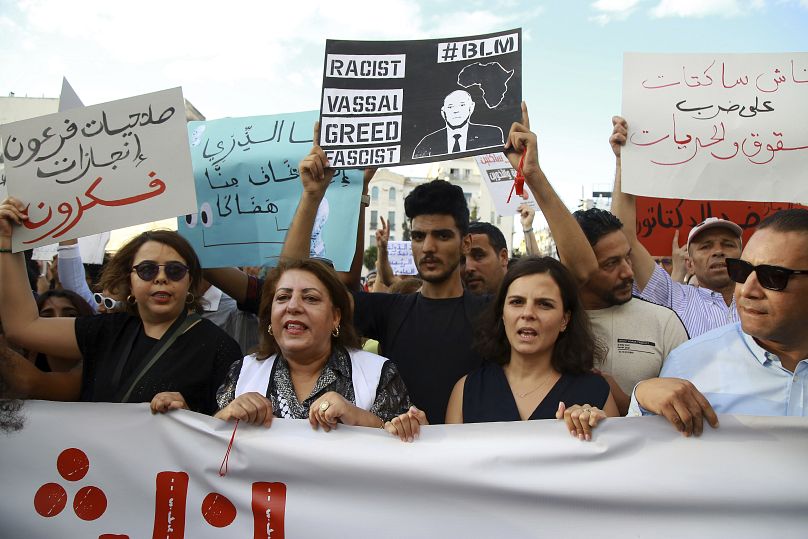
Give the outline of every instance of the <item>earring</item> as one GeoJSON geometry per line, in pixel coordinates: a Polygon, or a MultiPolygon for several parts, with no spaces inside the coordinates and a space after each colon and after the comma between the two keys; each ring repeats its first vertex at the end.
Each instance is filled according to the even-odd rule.
{"type": "Polygon", "coordinates": [[[132,295],[131,294],[127,296],[126,301],[131,305],[135,305],[136,303],[136,298],[132,295]]]}
{"type": "Polygon", "coordinates": [[[339,325],[335,327],[335,328],[331,333],[332,337],[337,338],[339,337],[340,331],[340,327],[339,325]]]}
{"type": "Polygon", "coordinates": [[[267,329],[267,333],[272,336],[273,335],[272,331],[272,327],[271,324],[269,324],[267,329]]]}
{"type": "Polygon", "coordinates": [[[190,305],[194,303],[195,299],[195,295],[189,292],[188,292],[186,296],[185,304],[190,305]]]}

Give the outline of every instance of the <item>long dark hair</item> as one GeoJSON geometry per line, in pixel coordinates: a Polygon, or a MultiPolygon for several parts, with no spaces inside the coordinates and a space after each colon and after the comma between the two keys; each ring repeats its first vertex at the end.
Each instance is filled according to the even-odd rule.
{"type": "Polygon", "coordinates": [[[597,360],[598,364],[602,359],[602,352],[596,344],[587,315],[580,300],[578,284],[564,265],[550,257],[530,257],[522,257],[508,269],[495,298],[481,317],[474,345],[479,354],[486,359],[504,365],[510,361],[511,346],[507,338],[502,317],[505,301],[510,285],[519,278],[535,274],[547,273],[559,287],[564,311],[569,313],[570,318],[565,330],[559,335],[554,346],[551,358],[551,365],[557,371],[563,374],[582,374],[592,370],[597,360]]]}
{"type": "Polygon", "coordinates": [[[264,359],[280,351],[274,337],[266,331],[271,321],[271,312],[278,281],[286,271],[295,269],[309,272],[322,282],[335,308],[339,309],[341,315],[339,336],[332,338],[332,343],[340,345],[346,348],[360,348],[360,339],[353,323],[353,302],[350,294],[333,269],[324,263],[313,259],[284,260],[268,274],[262,290],[262,297],[259,309],[259,330],[261,336],[258,351],[258,358],[264,359]]]}

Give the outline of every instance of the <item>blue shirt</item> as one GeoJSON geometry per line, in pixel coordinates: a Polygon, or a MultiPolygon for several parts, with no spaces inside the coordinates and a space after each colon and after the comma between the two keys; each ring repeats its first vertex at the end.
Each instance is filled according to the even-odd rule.
{"type": "MultiPolygon", "coordinates": [[[[708,399],[716,413],[765,416],[808,416],[808,359],[804,359],[798,363],[793,373],[782,366],[780,359],[775,355],[763,349],[753,338],[742,331],[740,323],[735,323],[708,332],[677,347],[668,357],[660,373],[660,377],[682,378],[690,381],[708,399]]],[[[639,406],[633,393],[628,415],[644,415],[649,414],[639,406]]]]}
{"type": "Polygon", "coordinates": [[[727,305],[722,294],[706,288],[687,285],[673,281],[669,274],[657,264],[644,290],[640,291],[635,282],[633,293],[644,299],[670,308],[675,311],[684,324],[690,337],[693,338],[719,327],[739,321],[734,297],[730,305],[727,305]]]}

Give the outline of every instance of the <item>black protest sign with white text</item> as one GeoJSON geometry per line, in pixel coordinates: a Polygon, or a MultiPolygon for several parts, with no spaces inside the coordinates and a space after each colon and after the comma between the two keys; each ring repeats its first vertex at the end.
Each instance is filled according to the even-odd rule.
{"type": "Polygon", "coordinates": [[[320,121],[320,142],[333,168],[359,168],[371,166],[392,166],[432,162],[499,151],[505,143],[511,124],[521,118],[521,29],[486,35],[446,39],[378,42],[327,40],[326,47],[320,121]]]}

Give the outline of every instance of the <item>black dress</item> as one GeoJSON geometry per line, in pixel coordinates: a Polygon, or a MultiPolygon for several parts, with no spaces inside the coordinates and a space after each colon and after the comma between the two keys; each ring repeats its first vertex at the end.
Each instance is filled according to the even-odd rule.
{"type": "MultiPolygon", "coordinates": [[[[231,364],[242,357],[239,344],[211,321],[203,319],[176,339],[173,343],[139,381],[126,402],[149,402],[157,393],[171,391],[180,392],[191,410],[211,415],[217,411],[216,392],[225,379],[231,364]]],[[[159,341],[145,335],[140,318],[124,313],[77,317],[75,324],[75,334],[83,359],[81,400],[87,402],[122,402],[122,397],[138,373],[144,357],[159,341]],[[126,350],[127,335],[137,334],[131,349],[126,350]]]]}
{"type": "MultiPolygon", "coordinates": [[[[483,366],[468,375],[465,382],[462,409],[464,423],[515,421],[521,420],[513,394],[501,365],[487,361],[483,366]]],[[[567,407],[577,404],[581,405],[588,404],[602,409],[606,402],[610,393],[608,382],[600,375],[592,373],[578,375],[563,374],[530,416],[529,420],[542,419],[554,419],[560,402],[564,402],[567,407]]]]}

